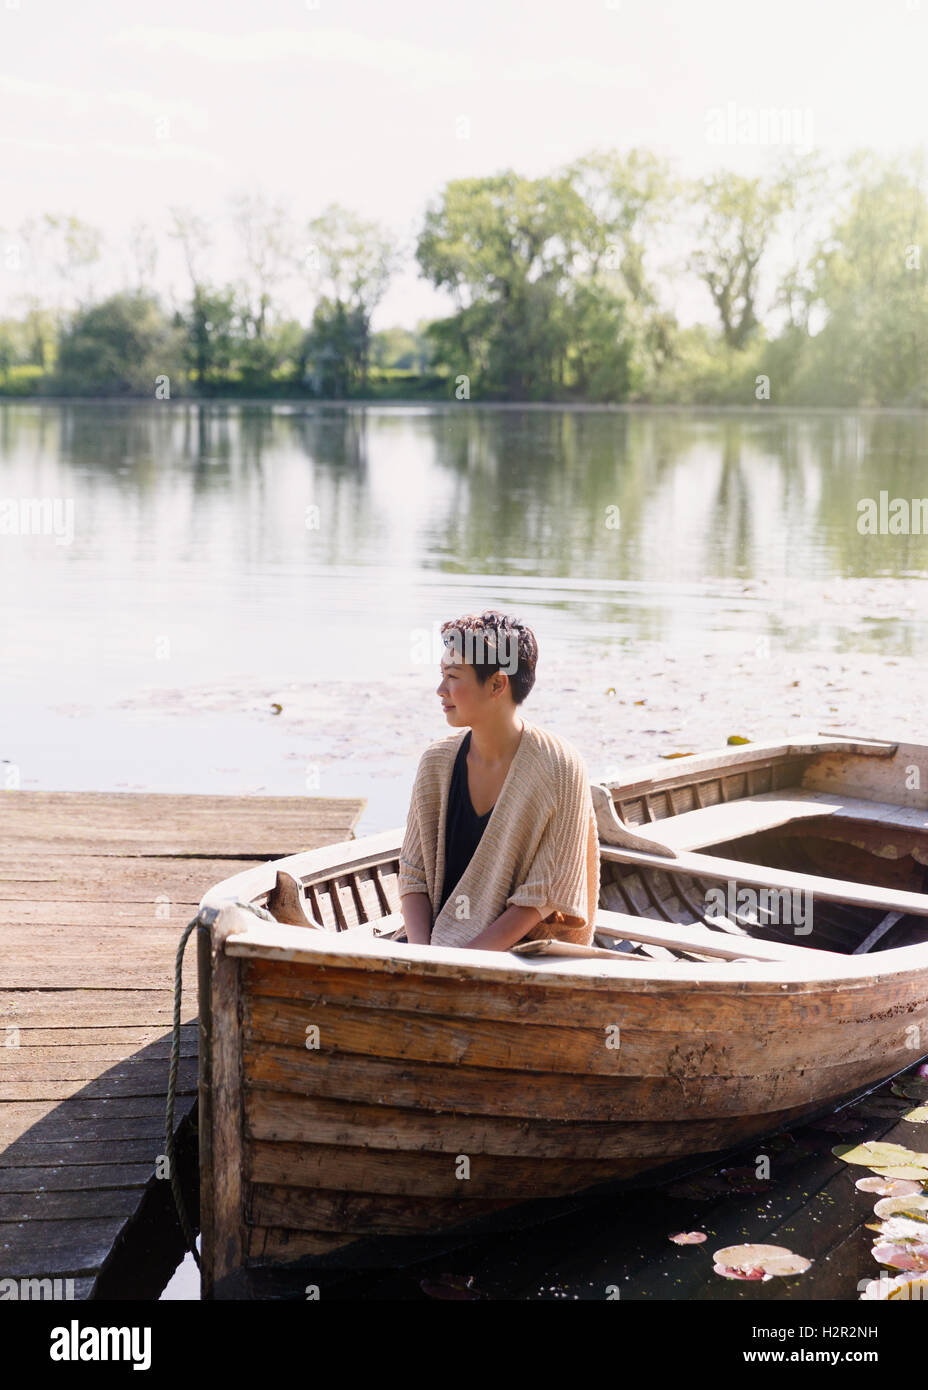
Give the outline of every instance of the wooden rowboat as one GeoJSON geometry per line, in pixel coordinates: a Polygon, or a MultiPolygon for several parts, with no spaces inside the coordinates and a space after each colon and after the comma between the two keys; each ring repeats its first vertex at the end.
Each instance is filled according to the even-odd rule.
{"type": "Polygon", "coordinates": [[[531,942],[504,954],[412,945],[401,939],[397,877],[402,828],[280,860],[231,878],[207,893],[200,907],[200,1113],[202,1259],[205,1297],[240,1296],[251,1271],[339,1264],[396,1264],[425,1237],[509,1226],[573,1194],[703,1164],[724,1151],[851,1099],[928,1055],[928,791],[928,746],[828,734],[803,742],[747,745],[651,765],[593,791],[601,840],[601,908],[593,947],[531,942]],[[264,909],[280,902],[279,873],[317,929],[273,922],[264,909]]]}

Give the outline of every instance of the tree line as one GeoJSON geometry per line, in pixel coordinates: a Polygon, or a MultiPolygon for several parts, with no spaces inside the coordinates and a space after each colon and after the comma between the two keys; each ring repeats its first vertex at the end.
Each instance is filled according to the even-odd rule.
{"type": "Polygon", "coordinates": [[[171,208],[168,234],[180,246],[189,284],[184,300],[169,303],[157,290],[160,247],[149,228],[137,224],[123,250],[124,289],[101,297],[94,284],[109,255],[100,231],[74,217],[49,214],[0,233],[14,314],[0,321],[0,390],[6,393],[153,396],[156,381],[169,380],[171,396],[243,395],[336,399],[397,398],[667,403],[928,406],[928,218],[924,150],[891,157],[864,150],[828,166],[817,153],[786,153],[765,175],[750,177],[725,169],[695,180],[682,178],[665,158],[637,149],[593,152],[539,178],[511,172],[448,182],[426,210],[413,245],[402,247],[386,227],[333,204],[301,226],[279,205],[250,194],[232,200],[229,229],[238,253],[240,274],[224,282],[210,270],[218,230],[189,209],[171,208]],[[371,319],[396,274],[409,265],[450,299],[451,312],[440,319],[373,332],[371,319]],[[703,320],[680,322],[679,286],[702,295],[703,320]],[[312,311],[293,315],[294,287],[312,311]]]}

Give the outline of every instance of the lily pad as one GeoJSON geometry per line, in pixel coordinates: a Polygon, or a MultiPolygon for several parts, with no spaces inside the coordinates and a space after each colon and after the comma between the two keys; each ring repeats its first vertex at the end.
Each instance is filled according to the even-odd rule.
{"type": "Polygon", "coordinates": [[[868,1141],[858,1145],[839,1145],[832,1148],[833,1155],[848,1163],[867,1167],[884,1177],[912,1178],[918,1180],[928,1180],[928,1155],[891,1143],[868,1141]]]}
{"type": "Polygon", "coordinates": [[[928,1222],[928,1195],[921,1193],[914,1193],[884,1197],[874,1205],[874,1214],[882,1219],[901,1213],[913,1214],[920,1222],[928,1222]]]}
{"type": "Polygon", "coordinates": [[[864,1192],[880,1194],[885,1197],[902,1197],[922,1193],[922,1184],[913,1180],[872,1176],[859,1179],[855,1182],[855,1187],[864,1192]]]}
{"type": "Polygon", "coordinates": [[[898,1211],[895,1216],[888,1216],[878,1232],[891,1245],[904,1245],[919,1255],[928,1253],[928,1230],[923,1220],[915,1220],[914,1216],[907,1216],[898,1211]]]}
{"type": "Polygon", "coordinates": [[[714,1264],[713,1271],[722,1277],[733,1279],[755,1281],[769,1281],[772,1277],[759,1268],[752,1268],[747,1270],[728,1267],[718,1264],[714,1264]]]}
{"type": "Polygon", "coordinates": [[[928,1229],[923,1221],[919,1220],[917,1216],[904,1213],[895,1213],[883,1220],[881,1226],[881,1234],[888,1243],[904,1245],[911,1243],[928,1251],[928,1229]]]}
{"type": "Polygon", "coordinates": [[[747,1244],[725,1247],[713,1254],[717,1273],[721,1270],[740,1272],[727,1277],[757,1277],[754,1271],[760,1271],[763,1276],[789,1276],[802,1273],[809,1269],[812,1262],[805,1257],[796,1254],[785,1247],[763,1244],[747,1244]]]}
{"type": "Polygon", "coordinates": [[[891,1089],[893,1094],[910,1100],[919,1101],[928,1099],[928,1078],[916,1077],[909,1077],[893,1082],[891,1089]]]}
{"type": "Polygon", "coordinates": [[[884,1097],[871,1097],[848,1109],[847,1114],[864,1119],[894,1119],[900,1117],[904,1112],[905,1106],[903,1101],[889,1096],[884,1097]]]}
{"type": "Polygon", "coordinates": [[[705,1233],[697,1231],[683,1232],[672,1235],[668,1238],[674,1243],[680,1245],[686,1245],[699,1244],[705,1241],[708,1237],[705,1233]]]}
{"type": "Polygon", "coordinates": [[[909,1274],[901,1274],[893,1278],[888,1278],[884,1273],[877,1279],[869,1282],[861,1296],[863,1300],[928,1300],[928,1277],[913,1276],[909,1274]]]}
{"type": "Polygon", "coordinates": [[[875,1245],[872,1250],[873,1257],[879,1263],[901,1270],[920,1274],[928,1272],[928,1247],[920,1254],[904,1245],[883,1242],[875,1245]]]}

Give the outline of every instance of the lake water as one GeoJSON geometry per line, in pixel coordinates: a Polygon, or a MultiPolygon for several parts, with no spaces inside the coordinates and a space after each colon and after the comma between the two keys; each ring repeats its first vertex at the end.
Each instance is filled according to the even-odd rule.
{"type": "MultiPolygon", "coordinates": [[[[0,777],[29,788],[304,794],[304,753],[260,693],[269,682],[285,690],[315,692],[302,712],[324,757],[345,755],[327,793],[362,794],[365,777],[348,755],[367,735],[366,772],[376,768],[378,749],[361,719],[366,702],[387,690],[434,690],[434,635],[440,619],[485,605],[515,609],[544,635],[543,653],[561,660],[650,643],[678,659],[747,649],[763,638],[785,653],[809,648],[910,658],[928,655],[928,540],[920,534],[859,534],[858,499],[917,498],[925,491],[928,419],[916,413],[702,412],[489,408],[465,401],[446,407],[358,407],[8,402],[0,405],[0,637],[4,693],[0,777]],[[335,739],[332,708],[353,721],[335,739]],[[29,512],[22,499],[40,499],[47,510],[29,512]]],[[[377,791],[362,830],[403,819],[407,789],[393,777],[377,791]]],[[[418,742],[442,734],[440,720],[418,742]]]]}
{"type": "MultiPolygon", "coordinates": [[[[898,664],[928,659],[928,541],[922,534],[860,534],[857,503],[863,498],[919,498],[927,489],[928,419],[920,414],[492,409],[465,401],[445,408],[7,402],[0,405],[0,651],[3,680],[0,785],[35,788],[306,795],[306,763],[318,757],[328,779],[319,791],[369,797],[359,834],[403,822],[417,752],[446,729],[434,710],[437,622],[488,605],[516,611],[535,627],[566,707],[584,710],[615,653],[649,699],[620,699],[625,719],[662,720],[645,706],[672,666],[633,665],[639,650],[676,664],[685,699],[688,667],[763,651],[767,673],[814,647],[838,668],[853,656],[898,664]]],[[[168,1296],[196,1296],[196,1272],[188,1259],[168,1296]]],[[[904,694],[917,716],[923,686],[910,681],[904,694]]],[[[766,693],[755,685],[748,698],[760,707],[766,693]]],[[[640,736],[669,733],[641,723],[640,736]]]]}

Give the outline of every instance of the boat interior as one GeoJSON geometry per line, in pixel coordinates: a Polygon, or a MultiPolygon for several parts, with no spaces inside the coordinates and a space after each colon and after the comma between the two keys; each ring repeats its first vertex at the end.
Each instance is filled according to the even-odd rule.
{"type": "MultiPolygon", "coordinates": [[[[859,955],[928,942],[928,809],[925,792],[900,797],[898,744],[874,740],[838,746],[813,740],[811,746],[768,745],[729,760],[699,756],[632,783],[591,786],[600,836],[601,886],[593,946],[530,942],[513,949],[522,954],[610,955],[616,952],[644,961],[792,961],[801,952],[859,955]],[[871,759],[890,760],[877,776],[853,771],[857,764],[873,766],[871,759]]],[[[404,935],[398,893],[398,846],[295,879],[279,873],[277,888],[261,897],[276,918],[329,930],[398,939],[404,935]]]]}
{"type": "MultiPolygon", "coordinates": [[[[854,793],[879,791],[879,778],[838,777],[827,753],[775,753],[745,765],[671,776],[661,784],[593,789],[601,836],[601,907],[669,924],[695,926],[780,947],[780,959],[796,949],[860,955],[928,941],[928,809],[854,793]],[[839,780],[850,786],[850,793],[834,786],[839,780]],[[627,843],[609,845],[610,837],[627,843]]],[[[893,757],[899,745],[886,744],[869,747],[866,756],[893,757]]],[[[898,796],[899,765],[885,780],[898,796]]]]}

